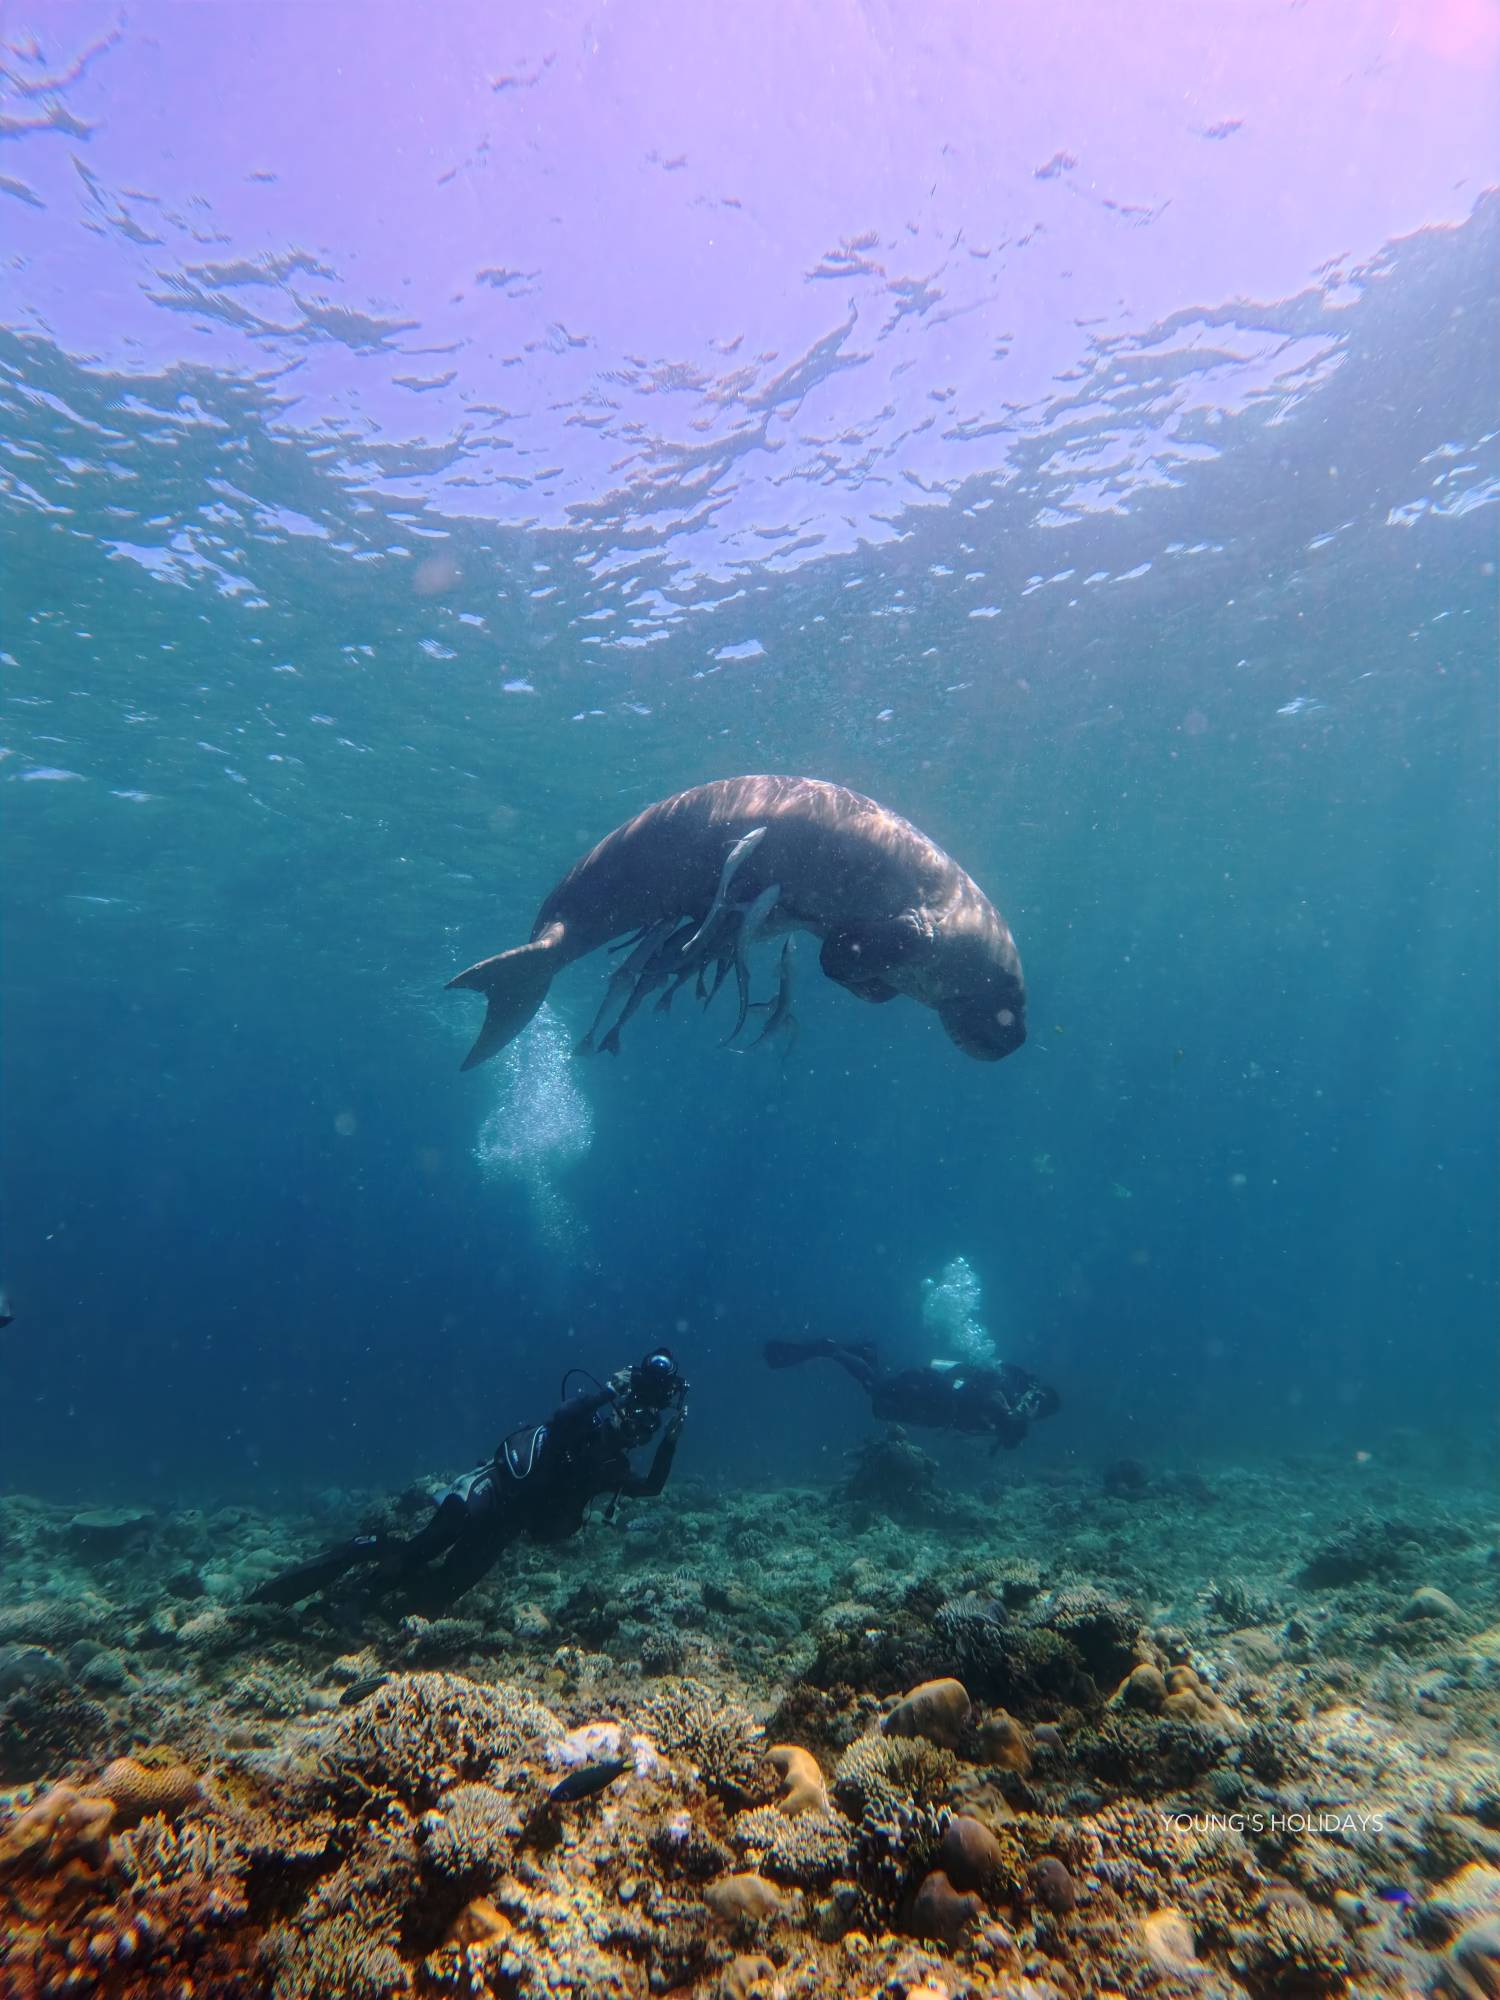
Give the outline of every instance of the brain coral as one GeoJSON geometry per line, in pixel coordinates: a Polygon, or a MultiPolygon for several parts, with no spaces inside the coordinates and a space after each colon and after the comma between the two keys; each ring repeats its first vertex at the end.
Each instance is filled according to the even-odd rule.
{"type": "Polygon", "coordinates": [[[143,1762],[131,1757],[121,1757],[110,1763],[89,1790],[113,1802],[117,1826],[128,1827],[153,1814],[173,1818],[200,1794],[198,1776],[185,1764],[162,1761],[143,1762]]]}

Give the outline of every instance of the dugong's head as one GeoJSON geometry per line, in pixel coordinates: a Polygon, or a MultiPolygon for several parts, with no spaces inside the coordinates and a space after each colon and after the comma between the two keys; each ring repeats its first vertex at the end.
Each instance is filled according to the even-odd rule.
{"type": "Polygon", "coordinates": [[[979,1060],[998,1061],[1018,1049],[1026,1041],[1026,993],[1019,956],[1008,930],[992,910],[995,921],[973,930],[966,928],[957,936],[937,937],[930,1000],[948,1035],[963,1053],[979,1060]]]}
{"type": "Polygon", "coordinates": [[[936,1010],[951,1040],[966,1054],[981,1060],[998,1061],[1021,1046],[1026,1038],[1024,994],[1019,988],[1009,999],[987,994],[980,999],[971,998],[942,1004],[936,1010]]]}
{"type": "Polygon", "coordinates": [[[1025,1039],[1025,989],[1019,957],[1007,927],[989,902],[969,884],[969,893],[939,913],[913,906],[897,916],[838,931],[825,939],[819,964],[826,975],[861,999],[879,1004],[904,994],[935,1011],[951,1039],[964,1053],[979,1060],[998,1061],[1021,1046],[1025,1039]]]}

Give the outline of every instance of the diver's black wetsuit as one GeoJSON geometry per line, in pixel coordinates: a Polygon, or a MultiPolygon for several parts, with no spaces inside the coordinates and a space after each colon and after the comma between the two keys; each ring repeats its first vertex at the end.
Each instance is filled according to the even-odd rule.
{"type": "Polygon", "coordinates": [[[1052,1415],[1061,1403],[1056,1391],[1019,1367],[1005,1362],[996,1366],[932,1365],[891,1372],[882,1370],[875,1346],[824,1339],[804,1342],[770,1341],[765,1346],[765,1360],[774,1369],[788,1368],[819,1357],[835,1360],[869,1393],[873,1415],[885,1421],[993,1437],[997,1446],[1013,1448],[1023,1440],[1030,1421],[1052,1415]]]}
{"type": "Polygon", "coordinates": [[[358,1566],[374,1565],[365,1590],[370,1598],[395,1597],[401,1609],[429,1614],[444,1610],[488,1572],[509,1544],[521,1535],[543,1542],[565,1539],[581,1528],[591,1501],[602,1496],[655,1497],[662,1491],[671,1470],[683,1418],[687,1386],[663,1349],[594,1392],[566,1398],[546,1422],[512,1433],[489,1460],[461,1477],[438,1499],[433,1517],[408,1540],[382,1535],[361,1535],[257,1586],[249,1601],[291,1604],[313,1595],[358,1566]],[[628,1452],[652,1436],[669,1406],[673,1411],[645,1473],[636,1473],[628,1452]]]}

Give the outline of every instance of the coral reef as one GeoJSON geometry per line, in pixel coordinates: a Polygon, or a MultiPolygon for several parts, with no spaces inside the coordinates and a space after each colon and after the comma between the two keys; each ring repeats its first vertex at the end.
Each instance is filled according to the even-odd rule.
{"type": "Polygon", "coordinates": [[[895,1426],[881,1435],[864,1441],[850,1454],[850,1469],[837,1494],[863,1517],[880,1510],[897,1520],[922,1521],[939,1518],[944,1502],[938,1486],[938,1463],[895,1426]]]}
{"type": "Polygon", "coordinates": [[[566,1549],[525,1548],[447,1617],[347,1623],[243,1602],[254,1581],[327,1533],[326,1520],[153,1511],[112,1549],[69,1524],[87,1510],[0,1499],[8,1600],[0,1615],[0,1997],[107,2000],[563,2000],[563,1996],[1063,2000],[1089,1994],[1196,2000],[1472,2000],[1500,1992],[1500,1580],[1492,1496],[1375,1485],[1332,1463],[1308,1471],[1222,1467],[1192,1495],[1165,1469],[1122,1498],[1089,1466],[968,1490],[931,1481],[914,1512],[838,1494],[674,1490],[635,1528],[592,1528],[566,1549]],[[572,1774],[600,1779],[584,1797],[553,1796],[572,1774]]]}

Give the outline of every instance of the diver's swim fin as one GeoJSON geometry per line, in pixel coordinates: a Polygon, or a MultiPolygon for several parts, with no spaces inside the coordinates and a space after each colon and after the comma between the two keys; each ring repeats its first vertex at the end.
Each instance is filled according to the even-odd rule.
{"type": "Polygon", "coordinates": [[[313,1595],[319,1590],[334,1583],[352,1567],[365,1562],[379,1560],[384,1552],[384,1537],[366,1534],[340,1544],[305,1563],[263,1581],[248,1594],[246,1602],[291,1605],[313,1595]]]}
{"type": "Polygon", "coordinates": [[[557,947],[563,935],[563,925],[553,923],[539,938],[473,965],[447,982],[447,989],[474,990],[486,995],[487,1011],[477,1039],[460,1067],[464,1072],[489,1059],[514,1038],[531,1020],[545,999],[556,965],[557,947]]]}
{"type": "Polygon", "coordinates": [[[829,1338],[806,1341],[768,1340],[764,1347],[764,1360],[771,1369],[785,1369],[819,1358],[831,1358],[838,1352],[838,1343],[829,1338]]]}

